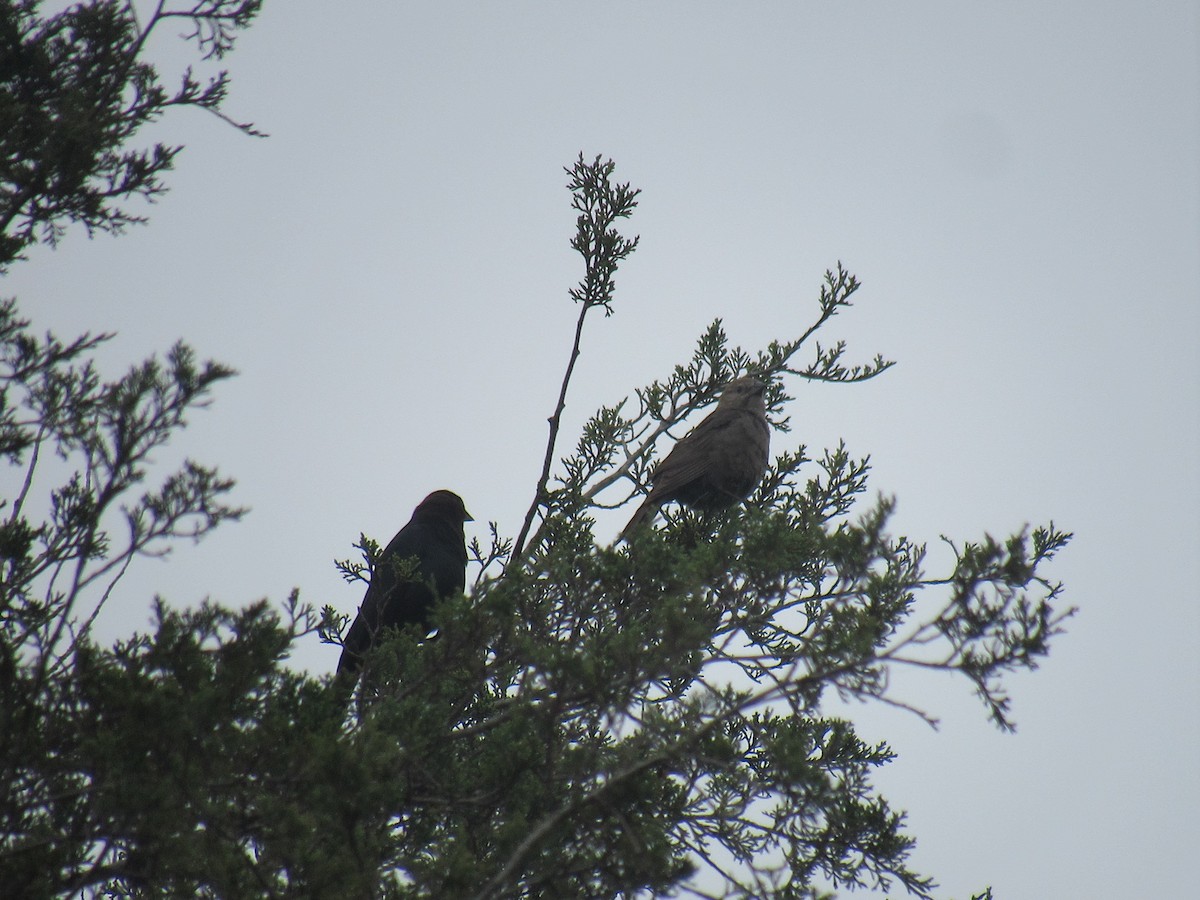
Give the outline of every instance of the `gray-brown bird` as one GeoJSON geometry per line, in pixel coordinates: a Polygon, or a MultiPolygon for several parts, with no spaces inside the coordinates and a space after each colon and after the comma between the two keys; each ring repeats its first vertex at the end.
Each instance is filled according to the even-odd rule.
{"type": "Polygon", "coordinates": [[[460,497],[449,490],[438,490],[427,496],[416,508],[411,519],[388,544],[373,569],[372,576],[357,616],[347,634],[338,666],[338,678],[356,678],[365,653],[379,642],[386,630],[413,624],[427,629],[429,615],[435,600],[464,592],[467,556],[463,523],[473,520],[460,497]],[[398,568],[407,561],[415,559],[415,567],[410,577],[401,577],[398,568]]]}
{"type": "Polygon", "coordinates": [[[703,512],[712,512],[726,508],[744,500],[760,482],[768,465],[770,428],[767,421],[764,393],[768,384],[747,374],[729,383],[723,392],[715,410],[675,445],[651,476],[652,488],[617,540],[625,539],[637,529],[651,521],[665,502],[674,501],[703,512]]]}

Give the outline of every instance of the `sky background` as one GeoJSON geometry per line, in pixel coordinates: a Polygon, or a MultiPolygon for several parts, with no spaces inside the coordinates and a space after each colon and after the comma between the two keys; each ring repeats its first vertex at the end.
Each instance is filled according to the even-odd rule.
{"type": "MultiPolygon", "coordinates": [[[[815,317],[822,274],[840,260],[864,282],[854,305],[821,331],[823,345],[846,339],[852,362],[883,354],[899,365],[859,387],[789,383],[793,432],[773,436],[776,452],[805,442],[814,454],[845,439],[852,454],[872,456],[872,490],[899,498],[893,531],[930,544],[930,571],[946,571],[941,533],[964,541],[1052,520],[1077,536],[1048,570],[1080,611],[1039,672],[1011,680],[1017,735],[994,729],[964,680],[904,677],[901,696],[942,719],[938,732],[896,710],[848,709],[868,740],[888,740],[900,756],[877,780],[918,839],[914,867],[939,879],[942,896],[964,898],[990,883],[999,898],[1190,897],[1200,801],[1200,590],[1200,15],[1194,2],[1090,3],[365,3],[271,2],[226,63],[234,82],[226,111],[271,133],[256,141],[199,112],[179,111],[146,135],[187,145],[149,224],[115,240],[72,231],[56,252],[39,247],[0,284],[40,330],[120,332],[100,356],[110,375],[181,338],[240,371],[159,459],[164,466],[189,455],[239,479],[235,498],[253,511],[200,544],[135,566],[99,624],[112,639],[146,627],[154,593],[177,603],[280,601],[296,586],[307,601],[354,612],[361,597],[333,568],[362,530],[386,542],[429,490],[449,487],[465,497],[481,539],[488,519],[514,535],[530,501],[577,312],[566,293],[581,275],[563,166],[603,153],[643,195],[627,228],[642,244],[618,275],[615,316],[589,320],[560,444],[566,453],[586,416],[683,362],[711,319],[723,317],[732,341],[752,350],[800,334],[815,317]]],[[[333,670],[338,651],[309,639],[294,661],[317,674],[333,670]]],[[[168,28],[151,50],[168,71],[189,59],[168,28]]],[[[615,535],[625,511],[600,520],[600,537],[615,535]]]]}

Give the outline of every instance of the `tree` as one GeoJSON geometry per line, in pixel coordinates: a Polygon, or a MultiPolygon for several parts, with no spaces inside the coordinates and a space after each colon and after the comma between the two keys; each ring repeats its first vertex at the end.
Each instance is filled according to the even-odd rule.
{"type": "MultiPolygon", "coordinates": [[[[10,300],[0,307],[0,451],[17,477],[0,525],[0,883],[14,896],[407,897],[731,896],[816,897],[849,885],[934,896],[932,879],[910,869],[902,815],[874,791],[871,773],[894,758],[886,745],[869,745],[827,707],[831,693],[927,712],[888,691],[888,671],[903,665],[964,676],[1000,728],[1013,727],[1003,676],[1038,663],[1070,610],[1055,610],[1061,589],[1041,572],[1070,536],[1050,525],[952,545],[956,562],[947,573],[925,573],[923,546],[888,533],[892,501],[862,502],[870,466],[844,448],[780,452],[745,509],[710,518],[669,510],[662,525],[616,547],[596,542],[593,511],[638,499],[668,430],[699,417],[729,377],[749,369],[772,379],[768,406],[783,431],[789,386],[801,379],[851,384],[886,372],[887,360],[850,364],[844,344],[820,347],[814,335],[848,307],[860,284],[841,264],[827,274],[811,322],[795,337],[752,353],[729,345],[719,320],[700,337],[692,360],[589,420],[572,451],[559,459],[561,416],[590,312],[615,313],[615,271],[638,244],[616,227],[636,209],[637,191],[614,181],[611,161],[578,159],[568,170],[585,277],[570,293],[580,312],[538,482],[515,538],[491,522],[491,544],[472,544],[476,578],[470,597],[449,597],[433,610],[436,639],[401,631],[366,657],[376,689],[348,715],[330,679],[292,670],[286,660],[297,640],[339,640],[346,619],[328,608],[319,617],[294,594],[281,604],[177,610],[156,601],[156,627],[105,648],[92,639],[91,624],[133,560],[241,517],[228,478],[191,460],[147,490],[149,453],[171,439],[231,370],[180,345],[105,382],[88,358],[106,335],[39,339],[10,300]],[[54,452],[69,474],[54,486],[46,463],[54,452]]],[[[9,259],[34,240],[57,240],[63,222],[90,221],[46,200],[24,207],[9,259]]],[[[20,145],[17,170],[43,172],[69,135],[20,145]]],[[[192,11],[214,17],[192,37],[219,42],[221,14],[245,5],[203,2],[192,11]]],[[[349,580],[367,579],[379,546],[362,535],[363,561],[338,563],[349,580]]],[[[91,186],[130,133],[90,159],[75,186],[91,186]]],[[[33,3],[7,10],[27,36],[83,33],[31,24],[33,3]]],[[[126,7],[92,4],[108,16],[126,7]]]]}

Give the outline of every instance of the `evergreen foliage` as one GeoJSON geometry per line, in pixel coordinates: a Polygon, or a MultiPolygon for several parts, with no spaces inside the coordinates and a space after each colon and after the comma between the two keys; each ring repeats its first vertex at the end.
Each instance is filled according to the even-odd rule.
{"type": "Polygon", "coordinates": [[[90,232],[118,232],[145,219],[121,204],[133,196],[153,200],[165,191],[162,174],[172,168],[181,147],[157,143],[142,149],[127,146],[140,130],[174,106],[205,109],[249,134],[260,134],[250,124],[233,122],[221,110],[230,83],[224,70],[206,80],[197,79],[190,67],[180,74],[177,88],[165,88],[157,70],[143,58],[148,43],[164,23],[184,22],[203,59],[218,59],[232,49],[238,30],[248,27],[260,10],[262,0],[202,0],[179,4],[157,3],[145,22],[140,22],[133,3],[116,0],[87,0],[48,17],[41,15],[39,0],[3,0],[0,4],[0,273],[37,240],[56,245],[69,223],[80,223],[90,232]]]}

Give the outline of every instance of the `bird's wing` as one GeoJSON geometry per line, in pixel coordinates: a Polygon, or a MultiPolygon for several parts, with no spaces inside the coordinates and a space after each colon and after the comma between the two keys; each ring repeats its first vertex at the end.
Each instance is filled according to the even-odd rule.
{"type": "Polygon", "coordinates": [[[718,409],[713,412],[675,445],[653,474],[651,496],[667,497],[680,488],[705,475],[717,452],[717,448],[727,437],[728,430],[737,424],[744,411],[736,409],[718,409]]]}
{"type": "Polygon", "coordinates": [[[403,624],[403,618],[397,614],[410,604],[405,602],[404,592],[411,586],[406,583],[396,584],[397,579],[395,570],[385,555],[381,557],[374,570],[358,612],[344,640],[344,647],[338,668],[339,672],[348,667],[357,668],[361,661],[361,656],[370,649],[383,629],[403,624]]]}
{"type": "Polygon", "coordinates": [[[357,669],[362,657],[371,647],[383,629],[421,622],[432,601],[432,594],[426,583],[424,556],[429,553],[425,548],[429,541],[420,523],[409,522],[392,540],[382,552],[372,571],[371,578],[356,617],[345,637],[343,653],[339,661],[338,671],[348,668],[357,669]],[[414,580],[401,579],[400,572],[415,557],[414,580]]]}

